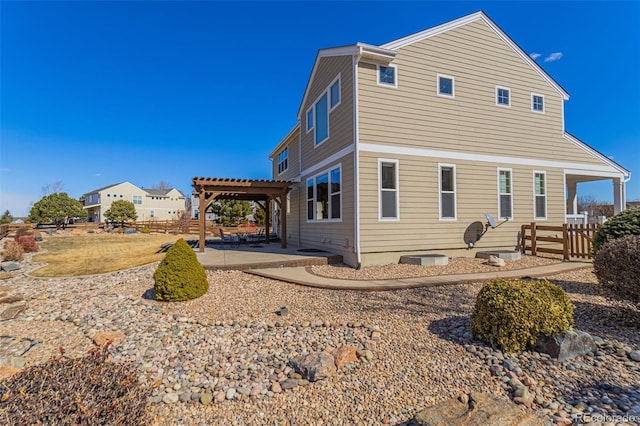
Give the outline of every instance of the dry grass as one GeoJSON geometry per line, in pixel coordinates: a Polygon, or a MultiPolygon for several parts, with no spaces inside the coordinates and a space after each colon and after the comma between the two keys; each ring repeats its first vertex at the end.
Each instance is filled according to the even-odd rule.
{"type": "Polygon", "coordinates": [[[34,256],[33,261],[48,263],[48,265],[34,271],[30,274],[40,277],[58,277],[77,276],[103,273],[126,269],[158,261],[164,258],[165,253],[156,253],[163,244],[176,241],[181,236],[171,235],[153,235],[145,234],[119,235],[109,234],[93,235],[89,234],[76,236],[50,236],[41,245],[47,252],[34,256]]]}

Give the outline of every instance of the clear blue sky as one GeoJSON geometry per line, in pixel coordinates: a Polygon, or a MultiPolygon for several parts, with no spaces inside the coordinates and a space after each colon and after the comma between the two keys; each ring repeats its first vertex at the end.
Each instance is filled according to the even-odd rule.
{"type": "MultiPolygon", "coordinates": [[[[527,52],[540,54],[536,61],[572,95],[565,105],[566,129],[633,172],[627,199],[640,201],[640,2],[282,2],[185,2],[0,2],[1,27],[0,66],[1,89],[0,211],[8,209],[16,216],[27,215],[31,203],[42,197],[42,187],[62,181],[64,190],[75,198],[96,188],[126,180],[147,188],[163,180],[189,194],[193,176],[270,178],[270,164],[267,155],[295,123],[297,110],[318,49],[362,42],[378,45],[482,9],[527,52]]],[[[611,183],[579,187],[580,194],[611,202],[611,183]]]]}

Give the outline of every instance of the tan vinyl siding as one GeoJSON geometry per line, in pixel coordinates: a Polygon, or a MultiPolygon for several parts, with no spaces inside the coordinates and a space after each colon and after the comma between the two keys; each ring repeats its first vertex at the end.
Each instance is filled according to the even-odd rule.
{"type": "Polygon", "coordinates": [[[397,64],[398,88],[390,88],[377,85],[376,65],[359,63],[359,125],[361,142],[506,156],[602,165],[600,161],[563,138],[563,98],[491,30],[481,20],[466,25],[415,43],[400,49],[393,63],[397,64]],[[453,99],[436,96],[437,73],[455,77],[455,95],[453,99]],[[507,108],[496,105],[496,85],[509,88],[511,107],[507,108]],[[531,92],[544,96],[544,114],[531,111],[531,92]]]}
{"type": "Polygon", "coordinates": [[[352,144],[354,140],[353,131],[353,64],[351,56],[332,57],[320,58],[314,79],[311,84],[306,104],[302,108],[301,124],[302,146],[302,170],[308,168],[328,157],[332,154],[352,144]],[[329,139],[316,146],[314,140],[315,134],[313,129],[307,133],[307,112],[340,73],[341,78],[340,89],[340,104],[334,110],[329,113],[329,139]]]}
{"type": "Polygon", "coordinates": [[[298,176],[300,172],[299,161],[299,131],[295,131],[285,140],[280,149],[274,155],[271,159],[272,161],[272,179],[279,180],[289,180],[298,176]],[[288,166],[286,170],[279,174],[278,171],[278,155],[286,148],[288,148],[288,166]]]}
{"type": "MultiPolygon", "coordinates": [[[[564,223],[564,178],[562,169],[545,169],[494,163],[479,163],[471,161],[455,161],[407,156],[382,156],[372,153],[360,153],[361,175],[361,245],[363,253],[405,251],[443,250],[464,249],[467,245],[463,238],[466,229],[474,222],[485,223],[484,212],[498,219],[498,191],[497,168],[512,168],[513,196],[513,220],[487,232],[476,244],[476,249],[501,248],[515,248],[518,242],[518,234],[521,224],[534,221],[533,180],[533,170],[546,171],[547,185],[547,224],[559,225],[564,223]],[[399,184],[400,218],[398,222],[379,221],[378,158],[395,159],[399,161],[399,184]],[[439,214],[438,163],[456,164],[456,193],[457,219],[453,221],[440,221],[439,214]]],[[[391,254],[390,261],[397,262],[399,257],[391,254]]],[[[475,252],[471,249],[468,254],[473,256],[475,252]]]]}
{"type": "Polygon", "coordinates": [[[308,248],[316,248],[343,255],[346,261],[354,255],[354,206],[353,177],[353,154],[349,154],[308,176],[302,176],[301,182],[297,185],[292,194],[292,212],[290,217],[295,215],[299,218],[296,223],[296,228],[290,226],[290,233],[292,237],[300,246],[308,248]],[[307,215],[306,182],[308,178],[332,169],[337,165],[341,165],[342,221],[325,221],[311,222],[307,221],[307,215]],[[295,233],[301,236],[299,239],[295,233]]]}

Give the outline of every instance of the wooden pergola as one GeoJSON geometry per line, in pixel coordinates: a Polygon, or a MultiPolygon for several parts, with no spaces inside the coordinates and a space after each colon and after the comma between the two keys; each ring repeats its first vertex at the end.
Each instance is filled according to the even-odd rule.
{"type": "MultiPolygon", "coordinates": [[[[280,236],[282,248],[286,248],[286,195],[296,182],[275,180],[261,180],[226,178],[211,178],[195,177],[191,183],[199,198],[199,252],[205,252],[206,228],[206,209],[215,201],[225,199],[255,201],[265,212],[265,218],[268,225],[270,214],[270,206],[272,199],[278,205],[280,214],[280,236]]],[[[269,243],[269,227],[265,226],[266,243],[269,243]]]]}

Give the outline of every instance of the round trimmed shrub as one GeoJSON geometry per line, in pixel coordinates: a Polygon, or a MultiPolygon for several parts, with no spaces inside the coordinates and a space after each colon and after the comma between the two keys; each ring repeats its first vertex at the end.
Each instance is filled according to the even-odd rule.
{"type": "Polygon", "coordinates": [[[552,336],[573,327],[574,321],[573,316],[574,306],[562,288],[545,280],[539,281],[511,280],[494,280],[486,283],[478,294],[471,318],[471,328],[474,337],[508,352],[524,350],[528,346],[533,345],[540,336],[552,336]]]}
{"type": "Polygon", "coordinates": [[[635,207],[623,211],[614,216],[606,221],[595,234],[593,240],[593,250],[595,255],[607,242],[629,235],[640,235],[640,207],[635,207]]]}
{"type": "Polygon", "coordinates": [[[594,270],[597,277],[601,284],[613,290],[623,298],[628,299],[640,307],[640,236],[636,235],[630,235],[607,242],[598,252],[594,258],[594,270]]]}
{"type": "Polygon", "coordinates": [[[209,285],[205,270],[198,261],[196,255],[189,245],[183,239],[179,239],[176,243],[171,246],[167,252],[164,259],[159,265],[154,274],[154,283],[155,296],[157,300],[170,301],[181,301],[194,299],[203,295],[207,292],[209,285]]]}

